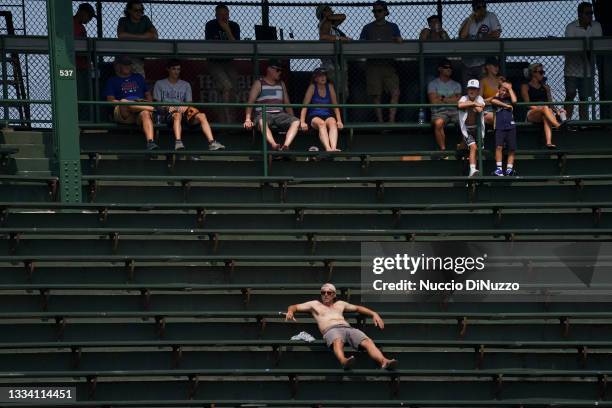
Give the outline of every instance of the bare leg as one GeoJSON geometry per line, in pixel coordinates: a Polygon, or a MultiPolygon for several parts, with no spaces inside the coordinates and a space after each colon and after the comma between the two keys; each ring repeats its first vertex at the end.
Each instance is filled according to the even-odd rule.
{"type": "Polygon", "coordinates": [[[508,155],[507,164],[509,165],[513,165],[514,163],[515,157],[515,153],[514,151],[510,151],[509,153],[508,151],[508,155]]]}
{"type": "MultiPolygon", "coordinates": [[[[276,149],[279,147],[277,143],[275,141],[272,133],[269,127],[266,125],[265,135],[266,137],[267,142],[271,145],[272,149],[276,149]]],[[[263,119],[259,119],[259,129],[263,129],[263,119]]]]}
{"type": "Polygon", "coordinates": [[[560,127],[560,123],[558,122],[556,117],[553,111],[548,106],[544,106],[546,107],[543,107],[542,111],[545,117],[549,122],[552,127],[556,128],[560,127]]]}
{"type": "Polygon", "coordinates": [[[438,146],[442,151],[446,150],[446,148],[445,139],[446,139],[444,127],[445,125],[444,120],[441,118],[437,118],[433,120],[435,140],[438,146]]]}
{"type": "MultiPolygon", "coordinates": [[[[381,108],[376,108],[375,111],[377,119],[378,122],[381,123],[383,122],[383,113],[381,108]]],[[[377,105],[381,104],[381,95],[376,95],[372,96],[372,102],[377,105]]]]}
{"type": "Polygon", "coordinates": [[[495,154],[495,158],[496,162],[502,162],[503,158],[502,153],[503,155],[503,146],[497,146],[496,149],[495,154]]]}
{"type": "MultiPolygon", "coordinates": [[[[552,134],[551,123],[547,118],[545,109],[536,108],[529,111],[527,116],[527,120],[532,123],[543,123],[544,129],[544,133],[546,145],[552,145],[552,134]]],[[[557,121],[555,119],[555,124],[559,125],[557,121]]],[[[552,114],[552,111],[549,112],[552,114]]],[[[554,119],[554,113],[553,116],[554,119]]]]}
{"type": "Polygon", "coordinates": [[[296,121],[292,122],[292,123],[288,130],[286,134],[284,145],[288,148],[296,136],[297,134],[300,122],[296,120],[296,121]]]}
{"type": "Polygon", "coordinates": [[[325,150],[327,151],[331,150],[327,128],[324,121],[320,118],[317,117],[312,120],[311,125],[314,129],[318,130],[319,139],[325,150]]]}
{"type": "Polygon", "coordinates": [[[350,368],[354,360],[353,356],[346,358],[344,352],[344,345],[343,340],[339,338],[333,341],[333,350],[336,357],[340,363],[344,368],[350,368]]]}
{"type": "Polygon", "coordinates": [[[484,116],[485,124],[491,126],[494,124],[494,114],[491,112],[487,112],[484,116]]]}
{"type": "MultiPolygon", "coordinates": [[[[400,90],[396,89],[391,92],[390,100],[390,104],[396,104],[399,102],[400,90]]],[[[390,108],[389,111],[389,123],[394,123],[396,118],[397,108],[390,108]]]]}
{"type": "Polygon", "coordinates": [[[475,165],[476,163],[477,144],[475,143],[474,143],[469,146],[469,161],[470,165],[475,165]]]}
{"type": "Polygon", "coordinates": [[[181,140],[182,134],[182,128],[181,124],[182,118],[182,114],[179,112],[175,112],[172,114],[173,122],[173,130],[175,138],[175,140],[181,140]]]}
{"type": "Polygon", "coordinates": [[[201,127],[202,131],[206,138],[208,142],[212,142],[214,139],[212,132],[212,130],[210,126],[206,116],[204,113],[201,112],[195,115],[195,123],[199,123],[201,127]]]}
{"type": "Polygon", "coordinates": [[[143,130],[147,141],[152,141],[154,138],[154,126],[152,118],[152,115],[150,111],[141,111],[139,114],[142,125],[143,130]]]}
{"type": "Polygon", "coordinates": [[[394,367],[397,363],[397,361],[393,359],[388,359],[384,356],[380,350],[374,343],[371,339],[367,338],[361,342],[360,346],[364,348],[367,352],[370,357],[374,360],[383,368],[393,368],[388,366],[390,365],[394,367]]]}
{"type": "Polygon", "coordinates": [[[338,131],[336,119],[332,117],[325,119],[325,123],[328,130],[330,151],[336,151],[337,149],[338,135],[338,131]]]}

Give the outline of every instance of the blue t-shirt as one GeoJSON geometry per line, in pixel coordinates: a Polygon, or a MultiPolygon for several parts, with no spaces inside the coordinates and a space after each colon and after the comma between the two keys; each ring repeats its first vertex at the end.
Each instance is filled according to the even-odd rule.
{"type": "Polygon", "coordinates": [[[370,23],[364,26],[360,35],[360,40],[375,41],[384,41],[388,42],[393,41],[394,38],[401,37],[400,29],[396,24],[391,22],[385,21],[384,24],[378,24],[375,22],[370,23]]]}
{"type": "MultiPolygon", "coordinates": [[[[499,106],[495,106],[495,129],[506,130],[511,129],[515,127],[515,123],[513,118],[513,114],[512,110],[504,108],[499,106]]],[[[509,105],[513,105],[510,97],[503,98],[503,99],[496,97],[494,99],[509,105]]]]}
{"type": "Polygon", "coordinates": [[[114,76],[108,79],[104,92],[104,97],[112,96],[118,100],[125,99],[129,100],[144,99],[148,88],[142,75],[134,73],[129,76],[124,78],[122,77],[114,76]]]}

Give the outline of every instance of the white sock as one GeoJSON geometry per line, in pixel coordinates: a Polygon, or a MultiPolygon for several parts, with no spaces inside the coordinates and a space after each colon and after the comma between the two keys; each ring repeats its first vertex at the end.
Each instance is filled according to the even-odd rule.
{"type": "Polygon", "coordinates": [[[502,166],[502,162],[496,162],[496,164],[497,168],[501,168],[502,166]]]}
{"type": "Polygon", "coordinates": [[[507,167],[507,169],[513,169],[513,164],[508,164],[507,167]]]}
{"type": "Polygon", "coordinates": [[[476,164],[470,164],[470,171],[472,171],[472,172],[476,170],[476,164]]]}

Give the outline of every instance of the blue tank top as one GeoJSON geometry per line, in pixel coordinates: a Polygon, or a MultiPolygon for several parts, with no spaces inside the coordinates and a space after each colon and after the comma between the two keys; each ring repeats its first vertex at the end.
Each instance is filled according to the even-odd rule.
{"type": "MultiPolygon", "coordinates": [[[[326,83],[325,87],[326,93],[325,97],[321,97],[318,92],[318,88],[315,83],[314,89],[314,93],[311,99],[311,104],[331,104],[331,96],[329,87],[329,83],[326,83]]],[[[331,116],[331,109],[327,108],[308,108],[308,116],[311,117],[319,116],[320,117],[326,117],[331,116]]]]}

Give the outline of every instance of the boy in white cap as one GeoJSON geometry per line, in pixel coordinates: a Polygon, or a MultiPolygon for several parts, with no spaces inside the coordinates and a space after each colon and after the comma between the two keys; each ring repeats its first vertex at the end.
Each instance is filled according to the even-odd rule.
{"type": "Polygon", "coordinates": [[[351,327],[343,316],[343,312],[355,312],[372,317],[375,326],[384,329],[384,322],[377,313],[365,307],[351,304],[340,300],[336,301],[336,289],[332,283],[326,283],[321,288],[321,300],[315,300],[289,306],[286,315],[286,320],[296,321],[294,314],[298,312],[306,312],[311,313],[319,328],[328,347],[333,347],[334,353],[343,367],[348,370],[354,363],[354,356],[344,357],[344,344],[348,343],[355,349],[363,348],[368,352],[369,356],[377,362],[381,368],[390,370],[397,367],[397,360],[386,358],[370,338],[360,330],[351,327]]]}
{"type": "Polygon", "coordinates": [[[485,125],[483,112],[485,105],[484,99],[479,95],[480,89],[480,82],[476,79],[470,79],[467,84],[467,95],[462,96],[458,101],[459,117],[459,123],[464,140],[463,144],[469,149],[469,160],[470,166],[469,177],[479,176],[479,171],[476,167],[477,141],[477,120],[480,119],[481,138],[484,140],[485,130],[485,125]]]}

